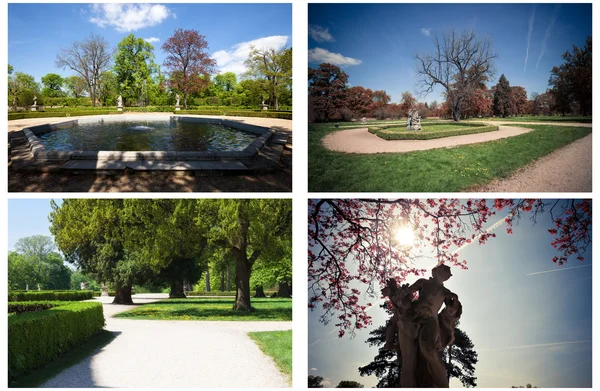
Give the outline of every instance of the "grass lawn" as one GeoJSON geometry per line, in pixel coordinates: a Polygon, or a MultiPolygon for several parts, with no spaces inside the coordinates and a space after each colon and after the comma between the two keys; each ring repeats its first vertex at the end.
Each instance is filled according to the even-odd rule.
{"type": "Polygon", "coordinates": [[[169,299],[142,305],[132,310],[117,314],[115,317],[132,319],[177,320],[235,321],[292,321],[292,299],[274,298],[251,298],[251,304],[255,310],[250,312],[232,310],[235,298],[188,298],[186,299],[169,299]]]}
{"type": "Polygon", "coordinates": [[[272,357],[280,371],[286,374],[291,382],[292,370],[292,330],[285,331],[252,332],[248,333],[248,334],[265,354],[272,357]]]}
{"type": "Polygon", "coordinates": [[[38,387],[64,370],[73,366],[110,343],[114,339],[116,335],[112,332],[103,329],[101,332],[81,345],[50,362],[43,367],[35,369],[29,374],[21,377],[16,380],[9,381],[9,387],[14,388],[31,388],[38,387]]]}
{"type": "Polygon", "coordinates": [[[468,119],[465,121],[492,121],[515,122],[571,122],[592,123],[592,116],[545,116],[542,115],[538,116],[522,116],[502,118],[501,117],[481,118],[476,118],[468,119]]]}
{"type": "Polygon", "coordinates": [[[524,125],[535,130],[526,134],[490,142],[469,145],[448,149],[438,149],[401,154],[397,153],[373,154],[350,154],[330,151],[324,148],[321,141],[326,135],[336,130],[330,123],[327,127],[321,124],[309,127],[308,189],[312,192],[460,192],[477,185],[488,183],[494,179],[507,177],[517,169],[555,150],[591,133],[591,128],[544,125],[524,125]]]}

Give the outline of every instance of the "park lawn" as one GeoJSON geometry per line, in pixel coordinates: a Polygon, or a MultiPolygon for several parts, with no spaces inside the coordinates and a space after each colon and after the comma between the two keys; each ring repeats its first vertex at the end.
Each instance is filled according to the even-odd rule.
{"type": "Polygon", "coordinates": [[[169,299],[142,305],[134,309],[117,314],[114,317],[132,319],[161,320],[195,320],[218,321],[292,321],[292,299],[274,298],[251,298],[251,305],[256,310],[247,312],[243,311],[236,311],[232,309],[235,298],[188,298],[184,299],[169,299]]]}
{"type": "Polygon", "coordinates": [[[116,337],[116,333],[106,330],[102,330],[101,332],[82,344],[67,352],[40,368],[37,368],[27,375],[22,376],[15,380],[9,382],[9,388],[32,388],[40,386],[63,371],[77,364],[101,349],[112,341],[116,337]]]}
{"type": "Polygon", "coordinates": [[[501,118],[502,117],[478,118],[474,118],[468,119],[465,121],[491,121],[514,122],[571,122],[592,123],[592,116],[545,116],[521,116],[501,118]]]}
{"type": "Polygon", "coordinates": [[[351,154],[326,150],[322,144],[322,138],[336,129],[330,125],[329,128],[309,126],[309,156],[308,189],[312,192],[457,192],[488,183],[494,179],[507,177],[516,170],[553,151],[591,133],[591,128],[544,125],[524,125],[534,130],[526,134],[490,142],[462,146],[407,153],[351,154]]]}
{"type": "Polygon", "coordinates": [[[264,353],[272,358],[281,372],[285,373],[291,382],[292,370],[292,330],[288,330],[284,331],[251,332],[247,334],[255,341],[258,346],[264,353]]]}

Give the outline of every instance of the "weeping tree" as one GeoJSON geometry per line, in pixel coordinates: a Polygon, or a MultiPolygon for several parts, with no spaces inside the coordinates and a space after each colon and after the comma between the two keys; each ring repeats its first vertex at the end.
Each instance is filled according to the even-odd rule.
{"type": "Polygon", "coordinates": [[[291,248],[291,200],[281,199],[227,199],[218,201],[218,209],[216,223],[210,233],[210,242],[228,251],[235,260],[235,273],[236,295],[233,310],[252,311],[250,299],[250,279],[253,267],[259,258],[273,259],[274,255],[282,252],[281,248],[291,248]]]}

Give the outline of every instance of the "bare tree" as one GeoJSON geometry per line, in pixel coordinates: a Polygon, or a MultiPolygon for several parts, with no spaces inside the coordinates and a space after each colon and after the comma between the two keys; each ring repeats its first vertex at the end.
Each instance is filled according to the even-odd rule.
{"type": "Polygon", "coordinates": [[[453,29],[442,33],[441,37],[436,34],[432,39],[436,50],[430,54],[416,54],[417,66],[416,71],[419,76],[418,83],[421,89],[421,94],[425,95],[433,91],[435,85],[440,85],[444,88],[448,104],[452,110],[454,121],[460,121],[460,103],[467,98],[483,83],[493,76],[493,60],[498,57],[492,46],[490,38],[480,37],[472,30],[465,30],[460,34],[453,29]]]}
{"type": "Polygon", "coordinates": [[[112,52],[109,48],[109,44],[103,37],[92,34],[82,42],[74,41],[69,49],[61,49],[61,52],[57,55],[56,66],[63,69],[68,68],[79,74],[86,82],[89,88],[90,96],[93,106],[95,106],[98,93],[101,75],[108,69],[112,56],[112,52]]]}

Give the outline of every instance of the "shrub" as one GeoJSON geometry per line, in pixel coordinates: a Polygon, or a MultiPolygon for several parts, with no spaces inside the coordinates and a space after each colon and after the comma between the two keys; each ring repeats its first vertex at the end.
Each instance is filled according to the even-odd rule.
{"type": "Polygon", "coordinates": [[[496,131],[500,128],[497,126],[492,125],[486,126],[479,124],[475,124],[475,126],[444,130],[427,132],[425,131],[404,131],[406,130],[398,131],[388,130],[387,127],[381,126],[378,127],[374,126],[369,128],[369,132],[385,140],[425,140],[448,137],[453,136],[464,135],[496,131]]]}
{"type": "Polygon", "coordinates": [[[55,305],[49,302],[44,301],[40,302],[27,301],[25,302],[8,302],[8,313],[20,314],[28,312],[35,312],[48,309],[55,307],[55,305]]]}
{"type": "Polygon", "coordinates": [[[42,366],[76,346],[84,342],[101,331],[105,324],[101,303],[91,302],[82,303],[76,302],[67,303],[55,302],[54,307],[46,310],[15,315],[8,317],[8,374],[9,380],[13,380],[38,367],[42,366]]]}
{"type": "Polygon", "coordinates": [[[24,291],[26,292],[18,291],[10,291],[8,294],[8,302],[21,301],[40,301],[44,300],[61,301],[78,301],[92,299],[93,297],[93,292],[89,290],[84,290],[80,291],[24,291]]]}

